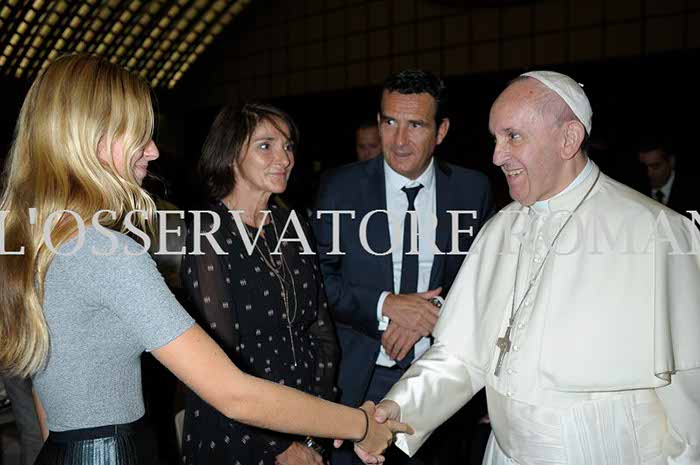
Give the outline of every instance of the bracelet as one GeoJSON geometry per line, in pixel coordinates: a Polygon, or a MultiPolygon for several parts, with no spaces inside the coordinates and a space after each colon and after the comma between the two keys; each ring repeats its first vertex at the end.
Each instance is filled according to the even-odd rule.
{"type": "Polygon", "coordinates": [[[316,442],[314,438],[307,436],[304,443],[305,443],[306,447],[311,449],[318,453],[322,456],[326,456],[326,451],[321,445],[316,442]]]}
{"type": "Polygon", "coordinates": [[[364,441],[367,437],[369,430],[369,417],[366,411],[362,409],[357,409],[364,413],[366,424],[366,426],[364,434],[361,439],[353,442],[357,443],[360,443],[364,441]]]}

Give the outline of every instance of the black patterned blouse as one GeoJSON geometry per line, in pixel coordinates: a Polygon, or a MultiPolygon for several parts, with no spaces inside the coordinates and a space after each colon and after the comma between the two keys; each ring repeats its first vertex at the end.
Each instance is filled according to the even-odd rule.
{"type": "MultiPolygon", "coordinates": [[[[188,230],[188,246],[183,268],[183,280],[189,295],[193,315],[220,345],[239,368],[246,373],[329,399],[335,396],[334,379],[338,348],[327,308],[326,299],[316,255],[302,255],[302,244],[286,240],[280,248],[293,277],[295,293],[289,288],[289,315],[286,309],[279,280],[263,259],[259,249],[249,255],[236,224],[224,204],[220,202],[210,208],[221,217],[221,227],[212,235],[227,255],[217,255],[206,238],[201,241],[203,255],[192,255],[192,231],[188,230]]],[[[248,426],[226,418],[190,391],[187,399],[183,440],[183,464],[188,465],[273,465],[277,455],[283,452],[295,441],[303,442],[303,438],[248,426]]],[[[273,223],[264,226],[264,239],[274,251],[278,240],[276,232],[286,239],[296,238],[292,225],[283,233],[290,211],[271,205],[273,223]]],[[[309,243],[313,246],[313,237],[303,217],[299,216],[309,243]]],[[[204,214],[202,232],[208,232],[212,229],[204,214]]],[[[280,255],[272,255],[275,266],[281,266],[280,255]]],[[[260,242],[262,253],[267,253],[264,243],[260,242]]],[[[249,228],[251,236],[255,237],[256,229],[249,228]]]]}

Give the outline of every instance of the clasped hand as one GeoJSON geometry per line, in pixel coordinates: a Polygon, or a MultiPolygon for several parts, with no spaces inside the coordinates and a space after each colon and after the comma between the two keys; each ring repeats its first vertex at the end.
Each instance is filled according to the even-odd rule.
{"type": "Polygon", "coordinates": [[[393,360],[403,360],[419,339],[428,336],[432,333],[439,316],[439,309],[429,301],[440,294],[441,287],[427,292],[412,294],[392,294],[387,297],[384,303],[383,314],[392,319],[382,337],[382,345],[388,356],[393,360]]]}
{"type": "MultiPolygon", "coordinates": [[[[392,401],[385,400],[375,407],[374,403],[370,401],[365,402],[360,408],[368,414],[369,418],[369,425],[366,437],[362,442],[355,443],[354,449],[359,458],[367,465],[383,463],[385,459],[382,454],[393,442],[395,433],[403,433],[411,435],[415,432],[409,425],[399,422],[400,412],[399,405],[392,401]]],[[[335,440],[334,445],[337,449],[344,442],[341,440],[335,440]]]]}
{"type": "Polygon", "coordinates": [[[276,464],[283,465],[323,465],[324,463],[322,456],[317,452],[309,448],[305,445],[299,442],[293,442],[290,447],[276,457],[276,464]]]}

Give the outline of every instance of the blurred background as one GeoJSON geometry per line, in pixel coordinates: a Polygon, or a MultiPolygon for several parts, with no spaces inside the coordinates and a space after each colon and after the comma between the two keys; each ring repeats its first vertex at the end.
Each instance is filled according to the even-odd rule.
{"type": "Polygon", "coordinates": [[[246,101],[268,101],[288,111],[302,128],[296,167],[286,197],[292,205],[307,204],[313,197],[317,173],[354,160],[354,133],[358,122],[377,113],[381,81],[391,72],[410,67],[429,69],[444,78],[450,91],[451,132],[437,154],[451,162],[485,171],[492,179],[500,205],[508,200],[502,175],[490,165],[492,145],[487,126],[490,105],[509,80],[527,70],[547,68],[567,73],[583,84],[594,108],[592,157],[613,177],[643,190],[645,174],[637,159],[638,141],[653,132],[672,144],[680,166],[694,170],[700,87],[691,63],[698,61],[700,45],[700,2],[689,0],[271,0],[240,1],[172,0],[12,1],[5,1],[0,11],[0,155],[7,152],[18,110],[29,83],[42,65],[58,55],[75,50],[102,54],[142,75],[154,86],[159,117],[156,139],[162,155],[153,168],[167,182],[167,198],[177,205],[186,206],[196,199],[193,169],[209,126],[222,104],[246,101]]]}

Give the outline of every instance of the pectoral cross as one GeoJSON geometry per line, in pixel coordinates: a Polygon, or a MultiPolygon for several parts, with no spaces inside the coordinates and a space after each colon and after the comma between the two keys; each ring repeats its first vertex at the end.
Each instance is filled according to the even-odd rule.
{"type": "Polygon", "coordinates": [[[512,325],[510,321],[508,326],[503,337],[498,338],[496,345],[500,350],[496,366],[494,373],[495,376],[500,376],[501,369],[504,361],[505,355],[510,351],[511,345],[511,341],[510,336],[512,325]]]}

